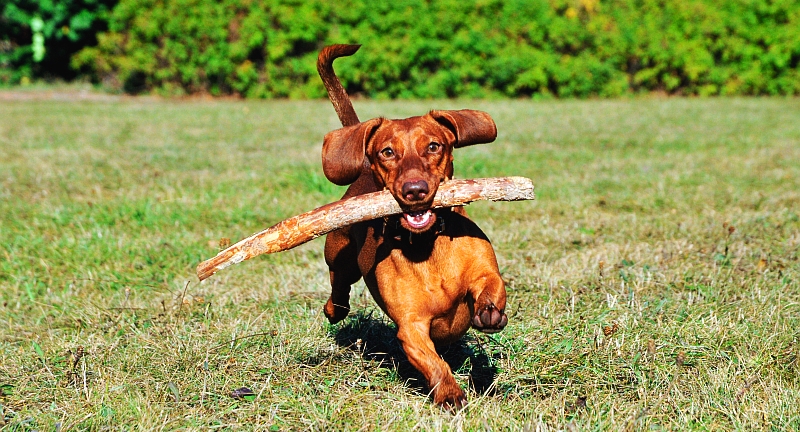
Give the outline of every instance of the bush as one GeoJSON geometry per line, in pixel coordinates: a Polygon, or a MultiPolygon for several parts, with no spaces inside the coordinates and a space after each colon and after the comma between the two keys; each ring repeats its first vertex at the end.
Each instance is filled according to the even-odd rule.
{"type": "Polygon", "coordinates": [[[511,96],[562,97],[616,96],[627,93],[656,91],[689,95],[748,94],[800,94],[800,4],[794,0],[736,0],[725,2],[710,0],[619,0],[601,3],[597,0],[466,0],[369,2],[345,0],[333,4],[323,0],[223,0],[215,3],[198,0],[122,0],[110,17],[110,31],[98,35],[98,46],[82,50],[73,60],[73,66],[90,68],[98,78],[116,88],[131,92],[155,90],[167,94],[208,93],[215,95],[236,94],[248,97],[319,97],[325,94],[315,69],[316,54],[326,43],[364,43],[358,55],[337,64],[337,71],[350,92],[378,98],[410,98],[511,96]]]}
{"type": "Polygon", "coordinates": [[[73,54],[85,47],[97,44],[95,34],[107,29],[106,20],[117,0],[5,0],[0,7],[0,84],[13,84],[33,78],[59,78],[68,80],[74,78],[78,72],[70,67],[70,60],[73,54]],[[38,55],[35,40],[38,36],[41,42],[38,55]]]}

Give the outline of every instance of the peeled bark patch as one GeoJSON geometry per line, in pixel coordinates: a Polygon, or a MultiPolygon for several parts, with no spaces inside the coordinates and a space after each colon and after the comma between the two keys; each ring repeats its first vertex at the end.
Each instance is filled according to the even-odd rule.
{"type": "MultiPolygon", "coordinates": [[[[206,279],[222,269],[261,254],[279,252],[293,248],[337,229],[360,222],[402,213],[401,208],[388,190],[384,190],[340,200],[290,218],[238,242],[222,251],[214,257],[199,264],[197,268],[197,274],[200,280],[206,279]]],[[[530,179],[522,177],[500,177],[477,179],[451,180],[440,185],[433,202],[433,208],[439,208],[459,206],[480,200],[499,201],[534,200],[534,187],[530,179]]]]}

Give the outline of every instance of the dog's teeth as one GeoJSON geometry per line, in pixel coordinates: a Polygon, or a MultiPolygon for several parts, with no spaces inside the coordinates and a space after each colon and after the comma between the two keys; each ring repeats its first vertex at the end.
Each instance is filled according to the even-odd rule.
{"type": "Polygon", "coordinates": [[[419,212],[414,212],[404,213],[404,216],[409,224],[413,227],[417,228],[421,228],[428,224],[431,214],[431,210],[419,212]]]}

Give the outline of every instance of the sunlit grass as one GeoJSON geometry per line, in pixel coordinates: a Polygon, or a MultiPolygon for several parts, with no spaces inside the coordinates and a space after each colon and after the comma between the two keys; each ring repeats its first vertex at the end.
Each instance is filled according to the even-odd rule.
{"type": "Polygon", "coordinates": [[[329,326],[319,312],[329,290],[320,239],[291,251],[243,262],[199,284],[193,274],[196,263],[215,254],[221,238],[237,240],[287,217],[337,199],[344,189],[330,185],[322,175],[319,154],[323,135],[338,123],[328,102],[164,102],[155,100],[43,101],[34,99],[0,104],[0,405],[0,421],[13,430],[97,429],[114,426],[160,429],[226,427],[245,429],[531,429],[799,429],[800,264],[800,101],[796,99],[652,99],[554,102],[494,101],[359,102],[356,106],[361,118],[415,116],[433,108],[476,108],[490,112],[499,126],[498,142],[456,151],[456,173],[461,177],[524,175],[537,185],[537,201],[521,203],[475,203],[468,210],[493,241],[508,286],[510,325],[492,338],[472,333],[445,354],[462,386],[471,387],[469,408],[453,417],[435,407],[393,338],[393,328],[359,285],[354,291],[354,315],[339,326],[329,326]],[[234,399],[230,392],[245,386],[256,396],[234,399]]]}

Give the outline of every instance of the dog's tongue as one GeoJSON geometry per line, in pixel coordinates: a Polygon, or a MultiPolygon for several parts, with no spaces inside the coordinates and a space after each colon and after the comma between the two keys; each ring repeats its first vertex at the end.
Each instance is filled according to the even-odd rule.
{"type": "Polygon", "coordinates": [[[424,228],[429,222],[433,211],[429,210],[414,212],[403,213],[403,216],[411,227],[418,228],[424,228]]]}

